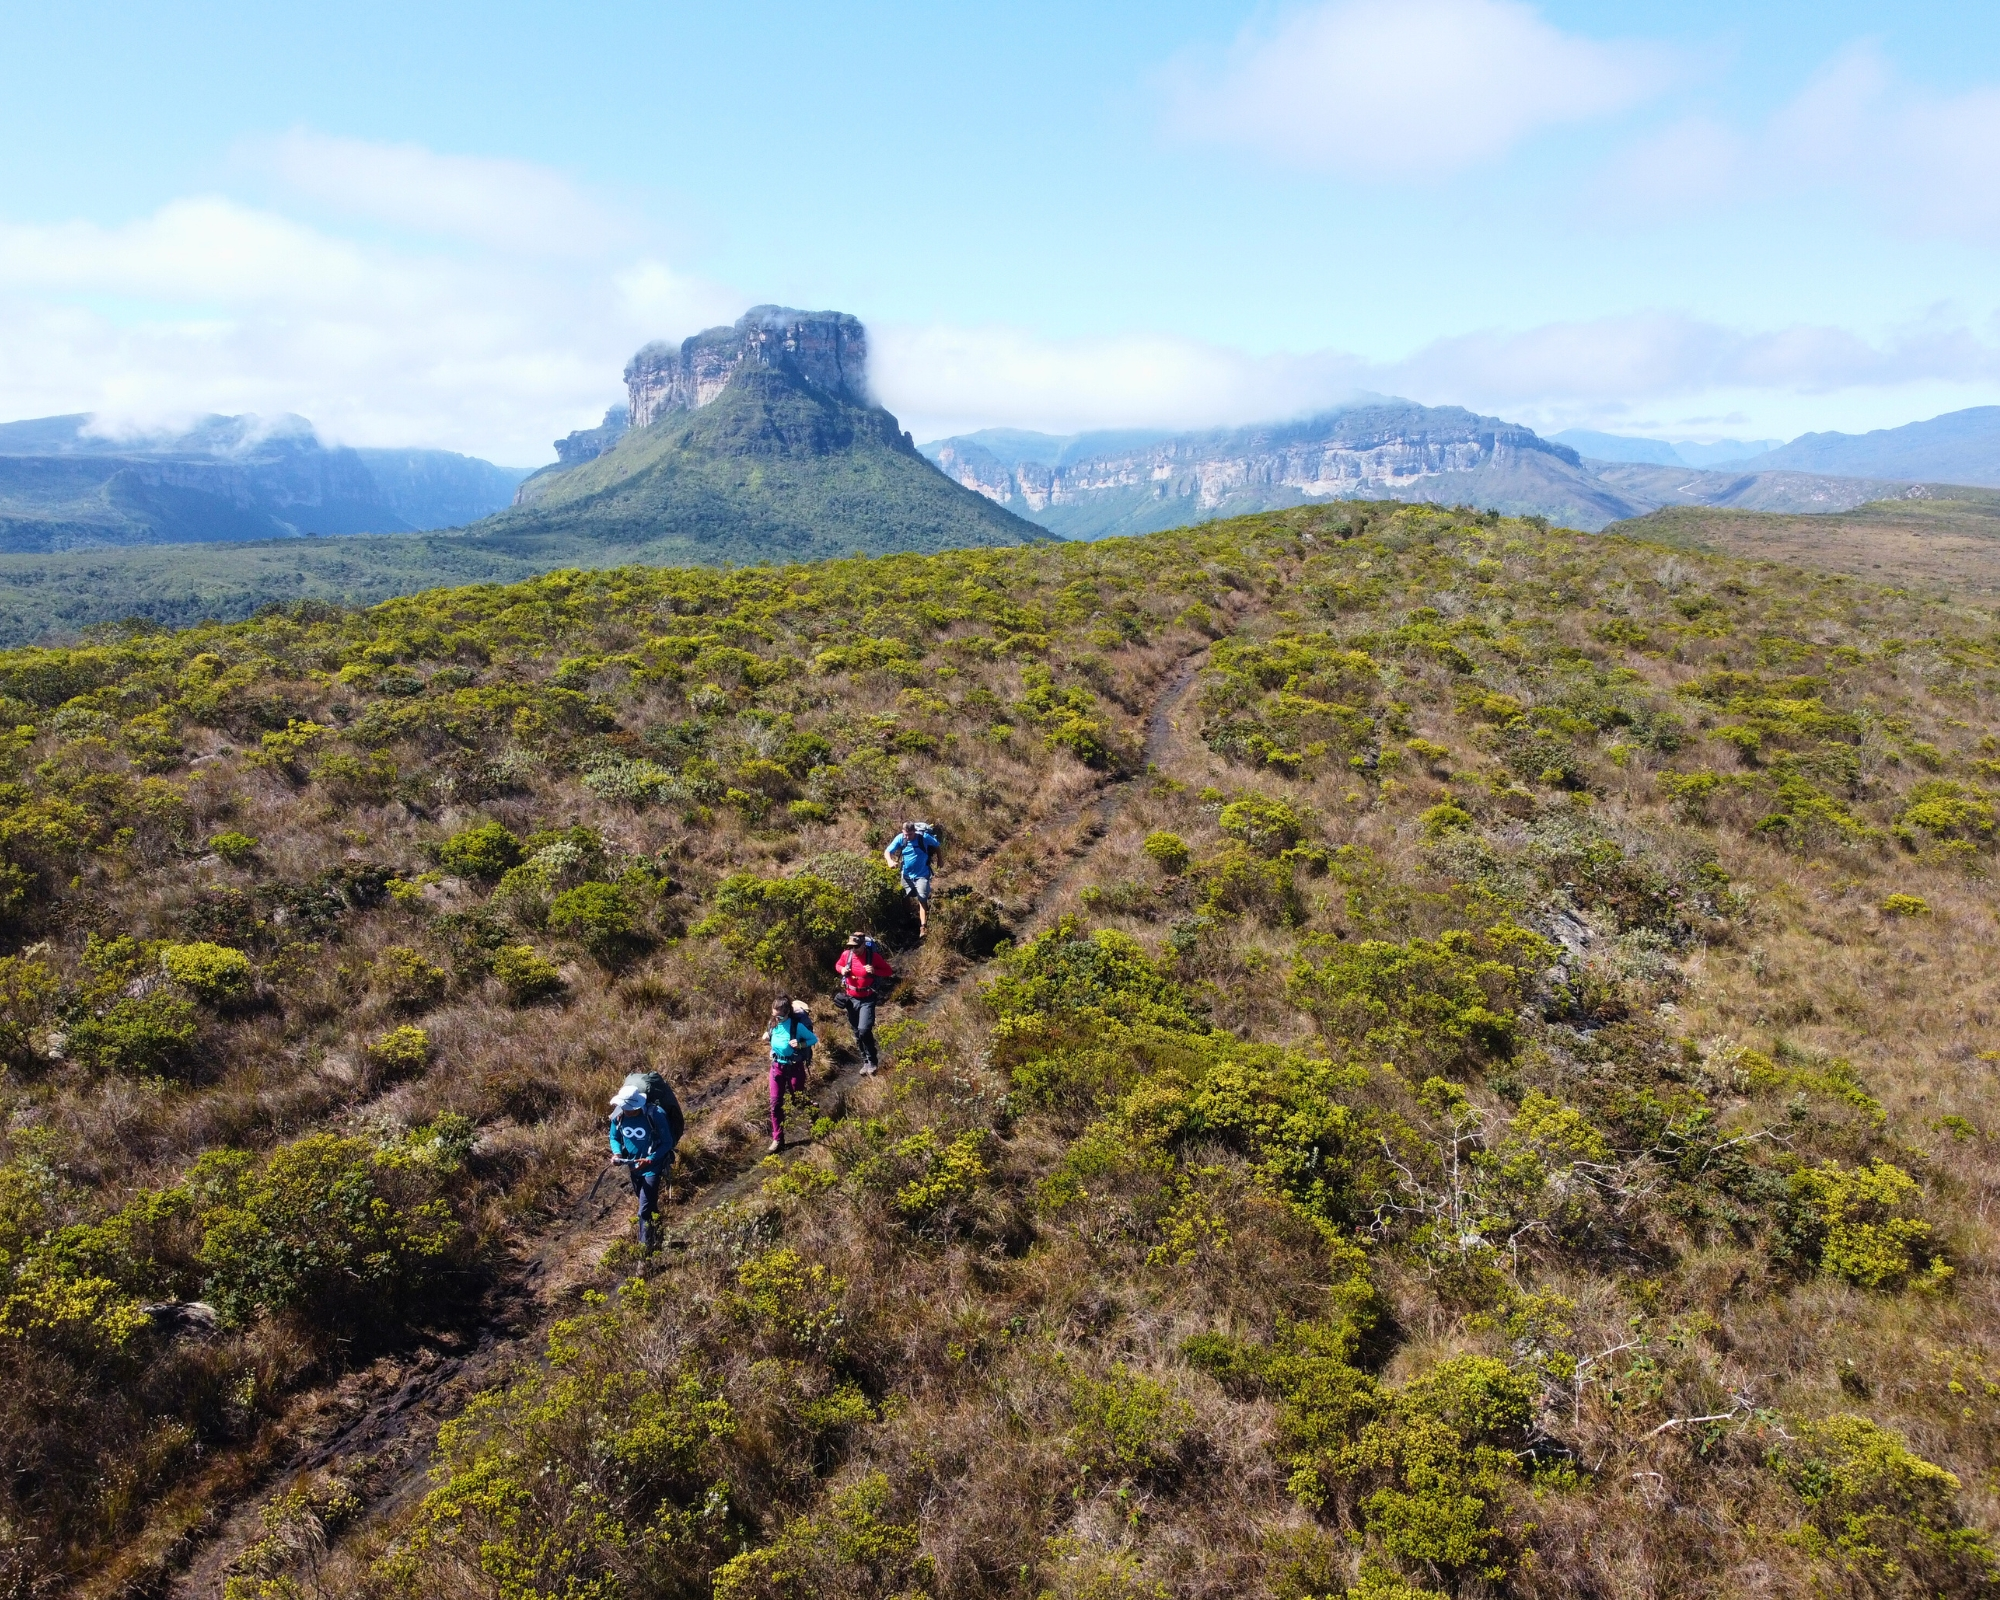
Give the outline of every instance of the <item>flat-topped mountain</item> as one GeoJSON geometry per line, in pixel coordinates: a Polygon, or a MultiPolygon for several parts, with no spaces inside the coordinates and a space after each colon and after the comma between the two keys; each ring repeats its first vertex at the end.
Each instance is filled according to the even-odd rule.
{"type": "Polygon", "coordinates": [[[523,482],[514,508],[467,531],[470,537],[562,536],[646,546],[648,559],[753,561],[1023,542],[1042,536],[1034,524],[954,481],[919,453],[894,416],[873,401],[868,383],[866,329],[850,314],[759,306],[730,326],[708,329],[674,346],[657,342],[640,349],[625,369],[629,400],[600,426],[557,443],[564,462],[523,482]]]}
{"type": "Polygon", "coordinates": [[[1530,429],[1458,408],[1389,401],[1352,407],[1300,421],[1185,434],[971,435],[925,446],[926,452],[958,481],[1068,537],[1131,533],[1330,498],[1395,498],[1477,503],[1506,511],[1544,514],[1572,525],[1594,527],[1628,514],[1627,501],[1595,482],[1573,450],[1543,439],[1530,429]]]}
{"type": "Polygon", "coordinates": [[[1401,400],[1374,400],[1298,421],[1187,433],[1114,432],[1059,436],[998,429],[926,443],[923,451],[958,482],[1068,538],[1136,533],[1328,499],[1388,499],[1471,505],[1592,530],[1668,505],[1705,505],[1780,512],[1835,512],[1914,491],[1936,495],[1939,485],[1804,469],[1780,451],[1729,470],[1706,470],[1649,459],[1594,459],[1518,424],[1455,407],[1428,407],[1401,400]]]}

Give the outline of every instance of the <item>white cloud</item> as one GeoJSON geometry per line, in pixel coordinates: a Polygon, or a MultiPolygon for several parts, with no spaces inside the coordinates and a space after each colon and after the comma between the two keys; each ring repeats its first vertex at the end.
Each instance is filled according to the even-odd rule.
{"type": "Polygon", "coordinates": [[[1591,40],[1556,29],[1520,0],[1333,0],[1291,12],[1269,30],[1245,32],[1219,69],[1183,59],[1168,76],[1173,123],[1184,135],[1251,148],[1290,164],[1326,168],[1363,180],[1446,173],[1492,159],[1541,129],[1595,119],[1637,105],[1665,87],[1675,72],[1672,57],[1658,45],[1591,40]]]}
{"type": "Polygon", "coordinates": [[[1189,428],[1284,415],[1328,404],[1352,391],[1353,358],[1315,355],[1255,358],[1226,348],[1164,335],[1052,340],[1007,327],[913,326],[890,324],[870,328],[872,378],[877,394],[921,439],[988,426],[1017,426],[1059,433],[1118,427],[1189,428]]]}
{"type": "Polygon", "coordinates": [[[497,249],[533,255],[589,257],[629,238],[630,230],[605,208],[553,169],[519,160],[438,153],[417,145],[379,143],[295,130],[280,138],[243,147],[245,158],[275,175],[285,186],[342,214],[374,220],[422,235],[459,238],[497,249]]]}
{"type": "Polygon", "coordinates": [[[1682,120],[1637,144],[1608,168],[1604,193],[1614,206],[1643,208],[1692,202],[1765,206],[1775,198],[1824,194],[1848,197],[1905,232],[2000,243],[2000,88],[1985,85],[1953,96],[1934,93],[1899,77],[1874,44],[1863,42],[1835,57],[1762,124],[1740,130],[1700,116],[1682,120]]]}
{"type": "Polygon", "coordinates": [[[1825,426],[1828,396],[1855,417],[1930,403],[1940,410],[1982,399],[1979,389],[2000,380],[2000,327],[1983,333],[1952,321],[1918,322],[1874,343],[1846,330],[1813,325],[1750,332],[1678,314],[1652,312],[1509,331],[1478,331],[1441,339],[1399,360],[1373,363],[1337,350],[1267,358],[1167,337],[1053,341],[1005,328],[887,327],[873,331],[879,392],[921,439],[989,426],[1015,426],[1059,433],[1114,427],[1200,428],[1271,420],[1331,407],[1359,393],[1399,394],[1430,404],[1456,404],[1541,427],[1617,423],[1638,408],[1702,408],[1764,418],[1771,429],[1825,426]]]}
{"type": "Polygon", "coordinates": [[[0,225],[0,417],[92,410],[114,427],[169,424],[209,411],[302,414],[343,443],[442,446],[522,465],[547,460],[556,434],[597,421],[606,405],[622,397],[621,367],[640,342],[679,336],[738,312],[746,301],[638,254],[560,260],[489,249],[434,249],[356,240],[224,197],[182,199],[124,224],[0,225]]]}

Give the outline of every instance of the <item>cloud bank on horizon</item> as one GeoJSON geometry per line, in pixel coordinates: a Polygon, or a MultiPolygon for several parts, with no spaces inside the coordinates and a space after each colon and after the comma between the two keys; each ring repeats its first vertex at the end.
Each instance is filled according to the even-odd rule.
{"type": "MultiPolygon", "coordinates": [[[[1576,315],[1536,316],[1480,292],[1438,296],[1424,331],[1386,331],[1365,302],[1335,317],[1298,315],[1279,336],[1234,340],[1205,331],[1200,274],[1177,292],[1195,314],[1136,323],[1115,304],[1081,315],[990,319],[947,289],[801,292],[707,260],[691,234],[649,221],[645,199],[551,163],[295,129],[237,141],[219,181],[110,220],[0,221],[0,417],[95,410],[112,426],[168,423],[208,411],[299,412],[350,444],[436,444],[523,466],[547,460],[554,435],[590,423],[620,394],[619,369],[637,344],[732,319],[754,301],[787,298],[855,310],[871,324],[877,392],[921,438],[997,425],[1065,432],[1120,426],[1203,427],[1295,416],[1369,390],[1503,414],[1548,430],[1576,425],[1689,434],[1875,426],[1993,398],[2000,383],[2000,301],[1949,293],[1804,295],[1791,315],[1748,318],[1701,290],[1619,306],[1579,291],[1576,315]],[[1336,338],[1299,337],[1331,321],[1336,338]]],[[[1568,223],[1642,248],[1663,211],[1704,227],[1782,195],[1843,208],[1889,243],[1921,237],[1978,280],[2000,241],[2000,87],[1975,84],[1940,93],[1909,80],[1871,40],[1843,46],[1776,102],[1727,115],[1713,106],[1714,62],[1684,43],[1566,31],[1520,0],[1333,0],[1256,18],[1225,43],[1131,64],[1131,83],[1166,168],[1280,182],[1361,215],[1382,190],[1448,207],[1562,141],[1582,141],[1568,223]]],[[[1475,291],[1495,242],[1468,236],[1460,275],[1475,291]]]]}

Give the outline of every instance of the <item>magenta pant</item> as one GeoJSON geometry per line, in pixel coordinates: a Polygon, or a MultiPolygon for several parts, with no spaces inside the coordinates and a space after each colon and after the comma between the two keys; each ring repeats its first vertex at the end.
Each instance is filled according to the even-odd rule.
{"type": "Polygon", "coordinates": [[[771,1137],[774,1141],[783,1140],[782,1113],[784,1097],[789,1093],[802,1093],[806,1087],[808,1063],[803,1061],[788,1065],[774,1060],[770,1064],[769,1084],[771,1137]]]}

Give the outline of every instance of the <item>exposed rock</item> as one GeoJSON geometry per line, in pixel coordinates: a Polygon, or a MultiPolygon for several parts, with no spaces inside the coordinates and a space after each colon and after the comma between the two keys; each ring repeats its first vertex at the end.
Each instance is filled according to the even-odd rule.
{"type": "Polygon", "coordinates": [[[866,375],[866,339],[863,325],[854,316],[836,312],[805,312],[777,306],[759,306],[746,313],[733,327],[715,327],[690,337],[675,347],[660,341],[643,347],[626,367],[630,427],[641,430],[671,411],[697,409],[713,400],[740,368],[758,366],[782,369],[835,396],[861,406],[872,406],[866,375]]]}
{"type": "Polygon", "coordinates": [[[149,1319],[153,1329],[170,1339],[188,1338],[198,1340],[214,1337],[220,1330],[220,1319],[215,1307],[205,1302],[176,1302],[170,1301],[145,1305],[141,1308],[149,1319]]]}
{"type": "Polygon", "coordinates": [[[1298,422],[1187,434],[1082,436],[1071,440],[1049,439],[1038,460],[1024,435],[1006,435],[1004,456],[977,434],[924,447],[949,477],[1017,512],[1071,536],[1136,532],[1318,499],[1357,498],[1472,500],[1510,510],[1550,510],[1565,521],[1593,527],[1628,513],[1627,502],[1590,478],[1574,452],[1518,425],[1456,408],[1395,402],[1358,406],[1298,422]]]}
{"type": "Polygon", "coordinates": [[[627,430],[629,417],[628,406],[620,404],[608,408],[600,425],[589,430],[576,430],[553,444],[561,467],[575,466],[596,458],[612,447],[627,430]]]}

